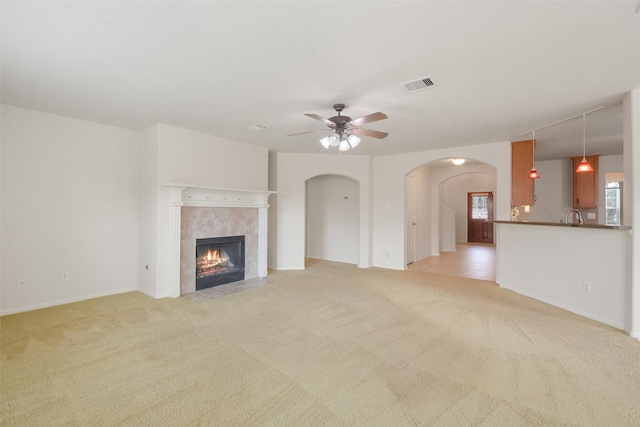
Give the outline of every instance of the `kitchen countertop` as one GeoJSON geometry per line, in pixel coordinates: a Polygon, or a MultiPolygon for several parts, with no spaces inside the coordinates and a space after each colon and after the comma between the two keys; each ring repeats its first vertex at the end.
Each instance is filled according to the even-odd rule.
{"type": "Polygon", "coordinates": [[[569,224],[558,222],[546,222],[524,221],[515,221],[493,220],[489,220],[486,222],[501,224],[531,225],[542,226],[555,226],[564,227],[587,228],[595,229],[616,230],[630,230],[633,228],[631,226],[623,225],[612,225],[590,224],[585,224],[569,223],[569,224]]]}

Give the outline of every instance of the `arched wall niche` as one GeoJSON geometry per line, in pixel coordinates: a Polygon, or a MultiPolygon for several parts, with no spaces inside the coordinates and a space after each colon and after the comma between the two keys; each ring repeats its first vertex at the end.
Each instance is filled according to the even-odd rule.
{"type": "Polygon", "coordinates": [[[272,236],[276,241],[274,245],[277,252],[275,263],[278,270],[300,270],[305,269],[307,224],[307,182],[314,177],[328,175],[339,176],[353,180],[358,183],[358,225],[355,231],[358,235],[358,266],[364,268],[371,266],[371,184],[371,159],[367,156],[276,153],[277,167],[275,171],[277,186],[277,206],[276,231],[272,236]]]}
{"type": "Polygon", "coordinates": [[[305,197],[305,222],[306,226],[305,243],[305,249],[306,257],[354,264],[358,264],[359,258],[359,241],[360,219],[359,211],[360,195],[360,181],[348,176],[339,174],[321,174],[306,180],[305,197]]]}

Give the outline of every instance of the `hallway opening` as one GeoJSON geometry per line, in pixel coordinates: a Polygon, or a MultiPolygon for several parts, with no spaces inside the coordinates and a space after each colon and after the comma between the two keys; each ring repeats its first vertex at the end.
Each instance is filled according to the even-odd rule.
{"type": "Polygon", "coordinates": [[[494,244],[478,243],[456,243],[456,251],[446,252],[442,252],[440,256],[431,256],[415,262],[409,265],[408,269],[412,271],[419,271],[449,276],[470,278],[482,280],[495,281],[496,277],[495,258],[496,249],[494,244]]]}

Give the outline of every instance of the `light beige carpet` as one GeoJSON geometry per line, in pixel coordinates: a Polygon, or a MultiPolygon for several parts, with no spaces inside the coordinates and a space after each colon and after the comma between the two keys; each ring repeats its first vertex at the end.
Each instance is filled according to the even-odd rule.
{"type": "Polygon", "coordinates": [[[352,426],[470,425],[503,426],[531,425],[640,426],[640,343],[620,331],[502,289],[489,282],[420,273],[367,269],[332,262],[312,262],[306,271],[272,272],[266,286],[198,303],[183,298],[156,300],[135,292],[9,316],[1,317],[1,426],[138,426],[142,425],[297,426],[309,425],[352,426]]]}

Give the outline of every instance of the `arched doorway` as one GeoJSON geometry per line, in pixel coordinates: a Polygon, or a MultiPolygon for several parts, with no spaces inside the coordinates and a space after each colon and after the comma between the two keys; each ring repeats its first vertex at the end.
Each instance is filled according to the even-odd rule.
{"type": "MultiPolygon", "coordinates": [[[[417,226],[413,228],[420,231],[415,234],[416,248],[429,246],[429,252],[425,251],[421,254],[417,250],[415,262],[406,268],[413,270],[419,270],[455,276],[472,277],[487,280],[495,280],[495,245],[476,246],[472,243],[468,243],[468,224],[467,220],[468,202],[468,194],[474,192],[490,192],[497,196],[496,168],[480,162],[468,162],[463,166],[453,166],[450,161],[440,160],[423,165],[413,170],[407,175],[415,178],[417,191],[413,203],[405,202],[405,209],[415,209],[417,226]]],[[[406,235],[411,229],[405,218],[406,235]]],[[[405,242],[412,242],[411,236],[405,235],[405,242]]],[[[410,197],[410,192],[405,192],[405,198],[410,197]]],[[[404,218],[412,216],[407,213],[404,218]]]]}

